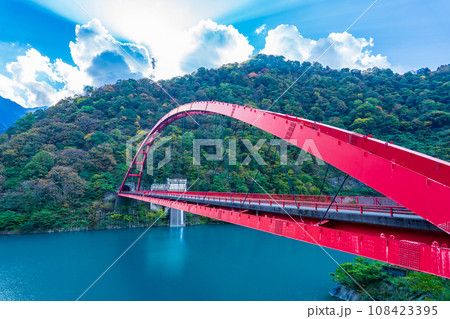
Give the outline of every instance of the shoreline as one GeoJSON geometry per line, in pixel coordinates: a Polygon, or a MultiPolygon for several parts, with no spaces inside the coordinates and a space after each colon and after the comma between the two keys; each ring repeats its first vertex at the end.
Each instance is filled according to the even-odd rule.
{"type": "MultiPolygon", "coordinates": [[[[27,234],[47,234],[56,233],[79,232],[92,231],[124,229],[138,228],[159,227],[170,227],[170,225],[165,223],[161,224],[155,224],[149,223],[147,224],[136,224],[120,226],[93,227],[71,227],[55,229],[45,230],[37,230],[26,232],[17,230],[7,231],[1,231],[0,236],[26,235],[27,234]]],[[[182,227],[186,227],[204,225],[208,225],[223,224],[222,222],[216,221],[211,220],[210,222],[202,223],[189,223],[182,227]]]]}

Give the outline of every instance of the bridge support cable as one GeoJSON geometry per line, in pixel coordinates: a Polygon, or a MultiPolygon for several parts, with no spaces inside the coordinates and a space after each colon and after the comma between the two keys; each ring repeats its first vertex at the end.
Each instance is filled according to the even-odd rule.
{"type": "Polygon", "coordinates": [[[320,190],[320,194],[318,195],[322,195],[323,190],[326,179],[329,169],[329,165],[330,166],[327,162],[327,166],[326,170],[322,183],[320,190]]]}
{"type": "MultiPolygon", "coordinates": [[[[230,183],[229,174],[228,162],[226,156],[226,149],[224,145],[224,147],[223,153],[226,170],[226,173],[228,186],[230,198],[230,202],[232,211],[234,211],[231,189],[230,183]]],[[[223,119],[224,115],[220,116],[221,132],[222,140],[223,144],[225,144],[224,132],[223,125],[223,119]]]]}
{"type": "MultiPolygon", "coordinates": [[[[242,166],[244,174],[246,175],[248,179],[252,179],[251,184],[247,193],[240,207],[240,211],[241,210],[249,194],[251,189],[253,189],[253,185],[256,178],[260,172],[258,168],[258,170],[254,178],[251,178],[247,172],[245,170],[243,166],[242,166]]],[[[236,132],[238,124],[238,121],[235,121],[235,124],[232,132],[230,135],[230,137],[232,137],[236,138],[236,132]]],[[[216,171],[220,164],[220,162],[218,162],[215,167],[213,172],[212,176],[215,176],[216,171]]],[[[205,194],[203,197],[203,201],[205,200],[207,195],[209,192],[209,190],[206,190],[205,194]]],[[[268,151],[271,149],[272,145],[271,144],[268,151]]],[[[239,160],[238,162],[238,166],[240,164],[239,160]]],[[[222,125],[224,124],[221,121],[222,125]]],[[[230,191],[231,193],[231,189],[230,187],[230,191]]],[[[231,195],[230,193],[230,197],[231,199],[231,195]]]]}
{"type": "MultiPolygon", "coordinates": [[[[259,174],[259,170],[258,170],[253,179],[252,177],[251,183],[249,189],[244,198],[243,202],[241,203],[240,210],[241,210],[246,201],[249,194],[253,189],[253,186],[254,182],[258,175],[259,174]]],[[[243,167],[243,171],[249,179],[251,178],[247,173],[243,167]]]]}
{"type": "MultiPolygon", "coordinates": [[[[285,165],[283,165],[286,176],[287,177],[291,192],[296,206],[298,215],[301,221],[303,221],[302,217],[293,189],[291,182],[287,173],[285,165]]],[[[257,176],[261,173],[259,168],[256,173],[254,178],[252,178],[252,181],[250,185],[249,190],[244,198],[244,199],[240,207],[241,210],[246,201],[249,194],[253,188],[253,185],[256,180],[257,176]]],[[[273,144],[270,144],[270,145],[265,154],[263,155],[265,155],[269,154],[267,153],[272,150],[272,152],[275,156],[276,158],[276,153],[272,149],[273,144]]],[[[250,177],[245,170],[244,168],[243,170],[245,174],[246,174],[249,179],[250,177]]],[[[280,152],[280,165],[281,163],[281,150],[280,152]]],[[[272,134],[272,138],[275,138],[274,134],[273,136],[272,134]]]]}
{"type": "Polygon", "coordinates": [[[328,212],[332,205],[342,188],[347,179],[348,179],[349,175],[347,173],[346,176],[340,186],[338,190],[334,196],[328,207],[326,211],[322,217],[318,224],[320,226],[325,217],[328,213],[328,212]]]}

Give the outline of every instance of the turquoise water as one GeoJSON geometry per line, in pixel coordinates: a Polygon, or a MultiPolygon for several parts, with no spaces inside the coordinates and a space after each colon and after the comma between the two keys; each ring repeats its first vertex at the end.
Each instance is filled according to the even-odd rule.
{"type": "MultiPolygon", "coordinates": [[[[337,266],[320,247],[246,228],[232,225],[206,225],[181,228],[154,227],[86,293],[81,300],[332,300],[328,292],[334,285],[329,275],[337,266]]],[[[0,300],[76,300],[83,292],[145,229],[118,230],[5,236],[0,236],[0,300]]],[[[340,263],[352,260],[352,255],[332,250],[326,250],[340,263]]]]}

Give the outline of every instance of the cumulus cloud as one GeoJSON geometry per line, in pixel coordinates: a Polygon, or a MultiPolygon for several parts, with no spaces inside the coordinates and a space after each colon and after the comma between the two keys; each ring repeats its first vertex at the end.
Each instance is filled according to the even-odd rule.
{"type": "Polygon", "coordinates": [[[110,36],[98,20],[92,20],[88,24],[76,27],[76,41],[69,44],[75,66],[70,65],[57,58],[53,63],[48,57],[44,56],[34,48],[28,48],[24,54],[17,57],[16,61],[7,63],[6,68],[7,74],[0,75],[0,96],[10,99],[26,107],[47,106],[55,104],[60,99],[76,94],[81,93],[86,85],[98,86],[113,83],[119,79],[138,78],[149,76],[154,68],[154,60],[150,58],[149,53],[145,47],[139,45],[119,42],[110,36]]]}
{"type": "Polygon", "coordinates": [[[180,66],[182,71],[187,73],[195,71],[198,67],[217,67],[227,63],[244,61],[252,54],[254,47],[250,45],[247,38],[231,25],[228,26],[220,25],[210,19],[200,21],[197,25],[190,29],[187,35],[188,41],[186,53],[181,57],[180,66]]]}
{"type": "Polygon", "coordinates": [[[265,48],[260,53],[276,55],[281,55],[291,60],[304,61],[312,61],[317,60],[320,56],[319,62],[324,65],[337,69],[346,67],[350,68],[365,69],[373,67],[387,68],[391,66],[386,57],[379,54],[374,55],[369,48],[373,47],[373,39],[357,38],[346,32],[342,33],[332,33],[326,38],[321,38],[317,40],[308,39],[303,37],[295,26],[289,25],[280,25],[267,33],[265,48]],[[322,57],[321,55],[334,42],[336,42],[322,57]]]}
{"type": "Polygon", "coordinates": [[[114,83],[117,79],[139,78],[146,77],[152,74],[154,66],[154,60],[150,58],[148,50],[144,46],[140,45],[119,42],[112,37],[101,24],[98,20],[94,19],[85,25],[76,27],[76,41],[69,44],[73,61],[81,70],[86,71],[92,80],[93,86],[100,86],[107,83],[114,83]]]}
{"type": "Polygon", "coordinates": [[[17,57],[17,61],[13,62],[7,63],[6,68],[11,77],[0,75],[0,95],[4,97],[12,100],[26,107],[33,107],[53,104],[60,99],[73,94],[81,92],[85,83],[89,83],[89,79],[77,68],[67,64],[58,59],[52,63],[49,58],[40,54],[37,50],[31,48],[26,51],[25,55],[17,57]]]}

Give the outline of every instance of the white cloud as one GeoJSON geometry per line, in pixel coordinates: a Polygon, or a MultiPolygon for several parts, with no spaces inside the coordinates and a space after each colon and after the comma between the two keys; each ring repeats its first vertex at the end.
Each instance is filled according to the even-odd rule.
{"type": "Polygon", "coordinates": [[[220,25],[210,19],[201,21],[188,31],[186,37],[188,41],[185,52],[180,61],[180,66],[182,71],[187,73],[195,71],[198,67],[217,67],[227,63],[244,61],[252,54],[254,47],[250,45],[247,38],[231,25],[228,26],[220,25]]]}
{"type": "Polygon", "coordinates": [[[264,24],[262,25],[255,30],[255,33],[259,35],[260,34],[265,34],[266,32],[265,33],[266,29],[266,24],[264,24]]]}
{"type": "Polygon", "coordinates": [[[260,53],[276,55],[281,55],[291,60],[304,61],[313,61],[319,58],[318,62],[336,69],[347,67],[350,68],[365,69],[373,67],[387,68],[391,66],[386,57],[379,54],[373,55],[369,48],[373,46],[373,39],[357,38],[346,32],[342,33],[332,33],[326,38],[321,38],[317,40],[308,39],[303,37],[295,26],[289,25],[280,25],[267,33],[265,48],[260,53]],[[321,57],[322,53],[336,41],[336,43],[321,57]]]}
{"type": "Polygon", "coordinates": [[[22,96],[26,97],[25,95],[26,91],[25,87],[22,85],[7,77],[0,74],[0,96],[12,100],[17,103],[23,106],[27,105],[26,102],[22,96]]]}
{"type": "MultiPolygon", "coordinates": [[[[158,67],[155,74],[156,78],[166,78],[195,71],[199,67],[218,67],[226,63],[239,62],[247,60],[254,50],[247,38],[231,25],[221,25],[209,19],[203,20],[183,31],[178,27],[189,25],[192,21],[174,21],[173,27],[164,25],[154,11],[147,14],[153,17],[153,30],[143,28],[139,24],[141,13],[133,24],[132,20],[125,28],[126,34],[130,35],[131,29],[136,30],[135,34],[138,42],[146,45],[119,42],[112,37],[99,21],[95,19],[84,25],[76,27],[75,40],[69,44],[70,50],[75,66],[65,63],[59,59],[52,61],[29,46],[17,51],[16,61],[7,63],[4,70],[0,69],[0,95],[13,100],[26,107],[30,107],[55,104],[59,99],[75,94],[81,93],[85,85],[99,86],[114,82],[119,79],[138,78],[146,77],[154,72],[154,62],[146,48],[152,48],[152,55],[158,59],[158,67]],[[148,31],[149,36],[147,40],[143,40],[148,31]]],[[[385,56],[371,54],[370,48],[374,45],[372,39],[356,38],[347,33],[331,33],[328,37],[315,40],[302,37],[295,26],[281,25],[267,32],[266,24],[254,30],[258,34],[267,34],[265,47],[261,52],[267,54],[282,55],[291,60],[310,61],[316,59],[336,40],[335,44],[318,62],[336,69],[346,67],[363,69],[375,66],[382,67],[391,66],[385,56]]],[[[8,55],[12,60],[11,53],[14,45],[0,42],[0,47],[8,50],[8,55]]]]}
{"type": "Polygon", "coordinates": [[[106,84],[113,83],[119,79],[140,78],[150,75],[153,69],[152,61],[146,48],[139,45],[119,42],[112,38],[97,20],[92,20],[88,24],[76,27],[76,41],[69,44],[73,61],[75,62],[76,66],[69,65],[60,59],[51,62],[49,58],[43,55],[34,48],[28,48],[24,55],[17,56],[16,61],[7,63],[6,68],[7,74],[0,75],[0,96],[10,99],[25,107],[48,106],[55,104],[60,99],[82,92],[85,85],[100,86],[106,84]]]}
{"type": "Polygon", "coordinates": [[[100,86],[109,83],[114,83],[117,79],[140,78],[151,76],[153,70],[152,61],[147,50],[144,46],[116,41],[106,30],[98,20],[94,19],[87,24],[82,26],[77,25],[76,30],[76,41],[69,44],[73,61],[81,70],[86,72],[90,77],[94,86],[100,86]]]}
{"type": "Polygon", "coordinates": [[[183,55],[185,46],[188,41],[186,31],[195,26],[201,20],[210,19],[214,20],[219,17],[223,17],[224,13],[233,11],[254,2],[254,0],[235,0],[219,1],[197,0],[151,0],[127,0],[124,6],[125,0],[57,0],[31,0],[38,4],[68,19],[77,23],[86,19],[86,13],[80,10],[80,6],[93,17],[98,18],[107,29],[114,35],[133,43],[145,45],[158,62],[158,67],[155,74],[155,79],[166,79],[183,74],[180,68],[179,62],[183,55]]]}
{"type": "Polygon", "coordinates": [[[0,41],[0,73],[4,73],[6,70],[6,64],[11,61],[16,59],[18,55],[24,55],[27,50],[28,49],[32,47],[28,45],[22,45],[19,43],[4,42],[0,41]]]}
{"type": "Polygon", "coordinates": [[[80,70],[63,62],[59,59],[52,63],[48,57],[43,56],[36,50],[32,48],[26,51],[25,55],[17,57],[17,61],[6,64],[6,69],[11,75],[11,77],[0,75],[0,85],[1,83],[0,95],[16,102],[25,107],[32,107],[50,105],[65,97],[82,91],[83,85],[89,81],[80,70]]]}

